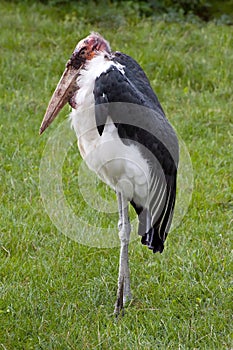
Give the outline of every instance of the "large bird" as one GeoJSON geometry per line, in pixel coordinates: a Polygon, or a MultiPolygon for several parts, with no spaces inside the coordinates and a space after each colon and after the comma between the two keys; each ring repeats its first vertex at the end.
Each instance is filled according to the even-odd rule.
{"type": "Polygon", "coordinates": [[[40,135],[50,124],[65,104],[69,103],[72,107],[71,122],[77,136],[80,153],[90,169],[115,191],[118,199],[119,215],[118,227],[121,247],[120,254],[117,296],[114,312],[118,315],[123,308],[127,300],[131,299],[129,264],[128,261],[128,248],[130,237],[130,224],[128,214],[128,203],[133,206],[138,216],[138,233],[141,237],[141,242],[154,252],[162,252],[164,248],[164,243],[171,225],[176,197],[176,182],[179,153],[179,148],[176,135],[165,114],[143,70],[133,58],[121,52],[112,52],[109,44],[99,33],[92,33],[79,42],[67,63],[66,67],[50,101],[40,128],[40,135]]]}

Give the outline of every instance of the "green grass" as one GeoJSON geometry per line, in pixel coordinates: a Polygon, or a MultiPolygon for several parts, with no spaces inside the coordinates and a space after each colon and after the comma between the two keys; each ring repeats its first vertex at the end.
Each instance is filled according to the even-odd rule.
{"type": "MultiPolygon", "coordinates": [[[[232,84],[233,36],[232,27],[222,25],[181,22],[177,23],[146,19],[141,20],[134,9],[109,9],[102,15],[101,9],[89,4],[78,10],[74,6],[55,8],[39,4],[28,4],[1,1],[0,5],[1,21],[0,49],[1,73],[0,89],[1,111],[0,127],[1,133],[0,147],[1,167],[0,173],[1,209],[1,252],[0,348],[9,350],[22,349],[228,349],[233,349],[232,313],[233,309],[232,260],[232,171],[232,117],[233,97],[232,84]],[[185,142],[193,163],[195,185],[191,205],[181,224],[169,234],[163,255],[154,255],[137,239],[130,244],[130,263],[132,283],[133,301],[126,310],[124,317],[116,321],[112,315],[116,295],[119,249],[89,248],[71,240],[56,229],[45,211],[39,188],[39,169],[43,151],[47,141],[67,114],[68,107],[41,138],[38,131],[48,101],[68,58],[77,42],[92,30],[99,31],[110,41],[112,48],[132,55],[142,66],[148,75],[167,115],[185,142]]],[[[79,202],[80,194],[76,185],[79,158],[75,144],[69,149],[63,168],[64,191],[68,202],[76,213],[80,212],[87,221],[116,226],[117,215],[93,217],[91,209],[79,202]]]]}

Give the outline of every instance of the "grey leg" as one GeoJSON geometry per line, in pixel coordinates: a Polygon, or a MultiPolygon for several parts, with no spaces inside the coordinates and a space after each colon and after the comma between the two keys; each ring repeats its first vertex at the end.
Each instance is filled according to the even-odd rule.
{"type": "Polygon", "coordinates": [[[119,231],[121,230],[122,226],[123,219],[122,216],[123,216],[122,209],[122,196],[120,192],[117,192],[118,206],[119,216],[118,227],[119,231]]]}
{"type": "Polygon", "coordinates": [[[130,277],[128,257],[128,247],[130,236],[130,224],[128,216],[128,203],[121,194],[118,194],[119,210],[121,225],[119,233],[119,236],[121,244],[120,253],[119,270],[118,281],[117,300],[115,306],[115,314],[119,314],[127,300],[131,300],[130,281],[130,277]]]}

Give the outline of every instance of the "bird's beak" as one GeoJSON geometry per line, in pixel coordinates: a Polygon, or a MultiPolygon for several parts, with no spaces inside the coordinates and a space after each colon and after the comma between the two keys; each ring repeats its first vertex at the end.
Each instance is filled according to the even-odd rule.
{"type": "Polygon", "coordinates": [[[76,83],[76,79],[79,73],[81,67],[75,67],[71,65],[68,60],[65,71],[64,71],[60,80],[53,94],[49,103],[41,125],[39,133],[42,134],[45,130],[52,122],[55,119],[59,112],[69,100],[77,89],[76,83]]]}

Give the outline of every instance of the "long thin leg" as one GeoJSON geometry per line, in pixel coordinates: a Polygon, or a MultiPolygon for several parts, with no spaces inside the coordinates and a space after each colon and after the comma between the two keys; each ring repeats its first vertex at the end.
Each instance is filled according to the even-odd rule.
{"type": "MultiPolygon", "coordinates": [[[[130,224],[128,216],[128,202],[123,200],[123,195],[119,192],[117,192],[118,203],[119,215],[118,228],[120,232],[122,230],[123,220],[124,220],[123,216],[124,214],[125,220],[126,232],[127,230],[127,226],[129,226],[129,230],[128,237],[130,234],[130,224]],[[125,212],[122,211],[125,209],[125,212]]],[[[123,286],[124,284],[123,302],[125,304],[129,298],[130,300],[131,298],[130,285],[130,277],[128,259],[128,243],[127,245],[124,249],[124,251],[123,255],[127,256],[127,263],[125,267],[125,272],[124,281],[123,286]]],[[[129,236],[128,239],[129,241],[129,236]]]]}
{"type": "Polygon", "coordinates": [[[120,192],[117,192],[118,206],[119,216],[118,227],[119,231],[120,231],[122,227],[123,217],[122,219],[123,214],[122,209],[123,211],[122,204],[122,196],[120,192]]]}
{"type": "Polygon", "coordinates": [[[121,223],[120,227],[119,236],[121,244],[120,253],[119,269],[118,282],[117,299],[114,312],[118,315],[123,308],[124,305],[127,300],[131,299],[130,284],[130,277],[128,257],[128,247],[130,235],[130,229],[131,231],[130,224],[128,214],[128,202],[124,199],[123,195],[118,193],[119,213],[120,218],[119,222],[121,223]]]}

